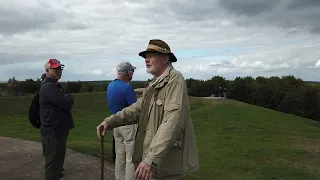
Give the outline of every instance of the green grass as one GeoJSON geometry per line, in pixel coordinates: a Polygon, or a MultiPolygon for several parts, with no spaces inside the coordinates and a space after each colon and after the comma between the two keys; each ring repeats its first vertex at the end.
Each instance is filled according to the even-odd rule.
{"type": "MultiPolygon", "coordinates": [[[[203,180],[211,179],[228,180],[234,179],[257,180],[261,179],[266,180],[281,180],[320,179],[320,173],[319,169],[320,159],[320,123],[315,121],[231,100],[213,100],[190,97],[191,108],[200,160],[200,170],[190,175],[187,179],[199,179],[203,180]]],[[[99,156],[99,141],[96,135],[96,126],[106,117],[110,115],[105,98],[105,93],[100,92],[96,93],[80,94],[75,94],[75,105],[73,110],[75,123],[76,127],[70,132],[70,136],[68,140],[68,147],[72,148],[76,150],[94,155],[99,156]]],[[[35,129],[29,125],[27,114],[28,108],[32,97],[18,97],[16,98],[0,98],[0,135],[3,136],[15,137],[38,141],[40,140],[39,130],[35,129]]],[[[108,160],[111,161],[111,132],[106,136],[105,151],[108,160]]]]}

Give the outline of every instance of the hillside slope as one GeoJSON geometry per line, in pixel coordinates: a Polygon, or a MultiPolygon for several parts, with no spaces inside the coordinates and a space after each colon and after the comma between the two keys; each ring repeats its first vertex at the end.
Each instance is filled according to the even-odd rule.
{"type": "MultiPolygon", "coordinates": [[[[200,171],[190,175],[187,179],[219,179],[223,180],[232,179],[244,179],[248,180],[267,179],[288,179],[292,180],[297,179],[320,179],[320,171],[318,170],[320,162],[320,123],[307,119],[231,100],[213,100],[200,98],[190,97],[190,101],[192,110],[192,115],[199,153],[200,163],[200,171]]],[[[105,98],[105,92],[97,92],[99,93],[75,94],[75,103],[73,111],[76,127],[71,131],[68,146],[79,151],[95,155],[99,155],[99,142],[96,136],[95,128],[106,116],[110,115],[105,98]]],[[[19,97],[17,98],[0,98],[0,136],[16,137],[38,141],[40,140],[39,130],[33,128],[28,124],[27,113],[31,97],[19,97]]],[[[105,150],[108,158],[110,159],[111,151],[111,133],[107,133],[106,146],[105,150]]]]}

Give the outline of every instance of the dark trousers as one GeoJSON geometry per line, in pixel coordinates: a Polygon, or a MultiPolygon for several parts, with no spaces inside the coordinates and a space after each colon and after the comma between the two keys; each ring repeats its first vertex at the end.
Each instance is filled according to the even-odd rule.
{"type": "Polygon", "coordinates": [[[113,135],[113,143],[112,148],[113,160],[114,164],[115,162],[116,157],[115,144],[115,140],[113,135]]]}
{"type": "Polygon", "coordinates": [[[69,133],[65,133],[59,136],[42,136],[42,142],[44,147],[45,167],[45,180],[59,180],[59,177],[64,164],[66,149],[66,145],[68,134],[69,133]]]}
{"type": "MultiPolygon", "coordinates": [[[[42,155],[46,154],[45,153],[45,145],[43,141],[43,139],[41,143],[42,143],[42,155]]],[[[42,137],[41,136],[41,138],[42,138],[42,137]]]]}

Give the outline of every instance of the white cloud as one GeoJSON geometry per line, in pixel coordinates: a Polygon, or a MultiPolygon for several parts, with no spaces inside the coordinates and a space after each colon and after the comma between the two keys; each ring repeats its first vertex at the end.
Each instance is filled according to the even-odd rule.
{"type": "Polygon", "coordinates": [[[92,71],[92,74],[95,75],[102,75],[104,72],[100,69],[92,71]]]}
{"type": "Polygon", "coordinates": [[[0,9],[0,80],[6,80],[13,75],[21,79],[39,77],[43,71],[44,60],[55,57],[61,60],[66,66],[63,76],[63,80],[99,80],[112,79],[117,75],[114,69],[120,61],[129,61],[138,67],[134,77],[138,80],[147,80],[151,75],[146,73],[143,59],[138,56],[139,52],[145,49],[149,40],[153,38],[159,38],[165,40],[177,55],[179,61],[173,65],[183,73],[186,78],[192,77],[202,79],[206,79],[216,75],[222,75],[231,79],[240,75],[282,75],[291,74],[300,76],[307,80],[320,80],[320,73],[307,67],[319,67],[320,63],[314,64],[320,57],[320,37],[316,27],[309,20],[319,21],[312,15],[319,14],[315,9],[316,4],[303,10],[288,9],[295,5],[286,5],[286,1],[276,5],[274,0],[267,3],[260,1],[253,5],[262,11],[247,10],[252,4],[249,0],[245,2],[238,2],[206,1],[199,3],[195,1],[166,0],[156,1],[112,1],[92,0],[89,4],[84,0],[56,1],[49,1],[35,0],[26,2],[3,0],[0,4],[7,9],[0,9]],[[307,18],[297,20],[295,15],[300,15],[307,18]],[[21,63],[26,63],[31,66],[27,67],[21,63]]]}
{"type": "Polygon", "coordinates": [[[317,68],[320,68],[320,60],[318,60],[315,64],[316,69],[317,68]]]}

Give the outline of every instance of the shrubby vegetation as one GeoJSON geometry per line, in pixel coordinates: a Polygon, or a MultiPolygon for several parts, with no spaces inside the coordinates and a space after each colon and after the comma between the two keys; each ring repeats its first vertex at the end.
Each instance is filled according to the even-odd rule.
{"type": "MultiPolygon", "coordinates": [[[[14,77],[9,79],[7,83],[3,84],[0,84],[0,89],[2,97],[3,96],[17,96],[22,95],[35,94],[38,90],[40,86],[41,82],[40,78],[35,80],[31,79],[27,79],[24,81],[17,81],[14,77]]],[[[64,90],[69,93],[81,93],[90,92],[105,91],[108,85],[111,81],[75,81],[71,82],[69,81],[67,82],[62,82],[60,83],[63,87],[64,90]]],[[[135,88],[140,88],[145,87],[147,82],[145,81],[134,81],[129,83],[135,88]]]]}
{"type": "Polygon", "coordinates": [[[211,79],[204,81],[201,80],[187,79],[187,83],[189,90],[189,94],[195,96],[209,96],[215,94],[216,97],[219,93],[219,87],[226,88],[228,98],[279,111],[296,115],[320,121],[320,83],[307,83],[300,79],[293,76],[273,77],[268,78],[264,77],[259,77],[255,78],[249,77],[238,77],[232,81],[225,80],[223,77],[216,76],[211,79]]]}
{"type": "MultiPolygon", "coordinates": [[[[238,77],[231,81],[219,76],[215,76],[208,80],[187,79],[186,82],[188,87],[189,95],[201,97],[206,96],[225,96],[228,98],[267,108],[304,117],[320,121],[320,83],[307,83],[300,79],[293,76],[273,77],[259,77],[255,78],[251,77],[238,77]]],[[[3,84],[0,84],[1,96],[15,96],[33,94],[37,91],[41,82],[38,78],[37,80],[27,79],[24,81],[17,81],[14,77],[9,79],[7,83],[3,84]]],[[[88,82],[82,81],[76,82],[61,82],[62,85],[67,93],[79,93],[101,91],[105,91],[110,81],[90,81],[88,82]]],[[[131,84],[134,88],[140,88],[145,87],[150,79],[147,81],[132,81],[131,84]]]]}

